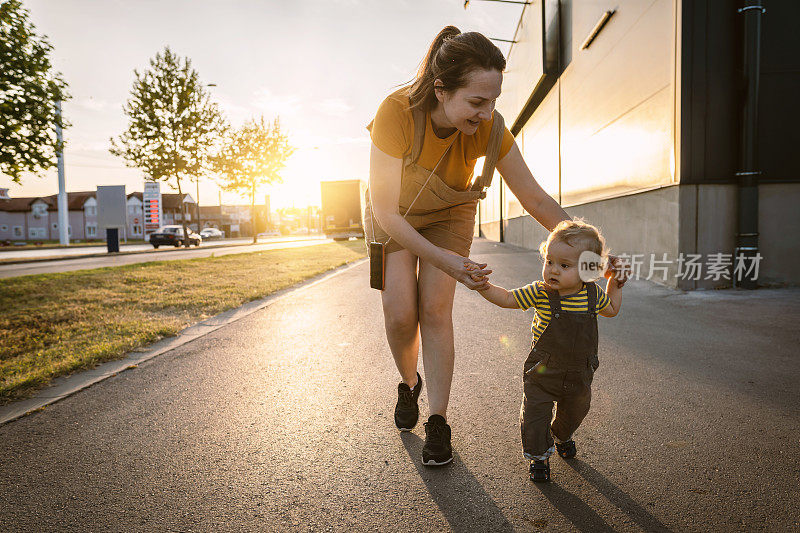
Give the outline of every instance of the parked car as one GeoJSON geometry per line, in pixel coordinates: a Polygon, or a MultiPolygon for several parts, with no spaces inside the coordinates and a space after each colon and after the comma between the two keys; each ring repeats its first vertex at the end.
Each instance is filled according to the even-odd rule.
{"type": "MultiPolygon", "coordinates": [[[[183,246],[184,233],[182,225],[168,225],[162,227],[156,232],[150,235],[149,240],[150,244],[156,249],[161,245],[171,245],[177,247],[183,246]]],[[[200,235],[187,228],[188,238],[190,245],[200,246],[202,239],[200,235]]]]}
{"type": "Polygon", "coordinates": [[[210,228],[205,228],[200,232],[200,236],[205,240],[214,239],[221,239],[225,237],[224,232],[216,228],[212,228],[208,227],[210,228]]]}
{"type": "Polygon", "coordinates": [[[279,236],[281,235],[279,231],[277,230],[270,230],[257,234],[257,238],[263,238],[275,236],[279,236]]]}

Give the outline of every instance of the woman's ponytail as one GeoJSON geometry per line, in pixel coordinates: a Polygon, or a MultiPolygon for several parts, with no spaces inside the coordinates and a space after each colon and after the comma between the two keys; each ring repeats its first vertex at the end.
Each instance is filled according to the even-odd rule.
{"type": "Polygon", "coordinates": [[[457,27],[450,25],[442,29],[434,39],[429,48],[425,58],[418,70],[417,79],[420,79],[426,76],[430,76],[432,72],[432,65],[437,52],[439,51],[446,40],[462,33],[457,27]]]}

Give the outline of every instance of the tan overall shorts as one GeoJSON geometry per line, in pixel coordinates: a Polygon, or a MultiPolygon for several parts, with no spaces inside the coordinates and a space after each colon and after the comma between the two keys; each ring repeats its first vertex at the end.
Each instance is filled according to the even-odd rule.
{"type": "MultiPolygon", "coordinates": [[[[424,112],[417,109],[413,110],[414,132],[411,154],[404,157],[399,204],[399,212],[419,233],[433,244],[468,258],[472,241],[478,200],[485,197],[484,188],[491,184],[504,132],[504,120],[498,112],[494,110],[494,121],[488,144],[484,168],[480,177],[476,179],[470,189],[461,191],[451,188],[438,176],[417,163],[422,150],[426,125],[424,112]]],[[[369,242],[387,243],[384,253],[391,253],[404,248],[388,235],[373,217],[369,189],[366,190],[363,218],[367,246],[369,242]]]]}

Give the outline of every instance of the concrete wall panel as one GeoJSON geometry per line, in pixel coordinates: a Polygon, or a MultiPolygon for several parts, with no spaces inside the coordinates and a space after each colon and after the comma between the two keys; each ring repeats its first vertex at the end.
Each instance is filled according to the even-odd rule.
{"type": "Polygon", "coordinates": [[[597,6],[572,5],[573,59],[561,77],[561,100],[562,160],[561,179],[562,197],[577,195],[574,201],[586,201],[594,190],[601,197],[603,188],[624,186],[628,191],[672,183],[673,179],[672,164],[674,97],[673,74],[674,6],[671,0],[658,0],[648,3],[636,1],[616,3],[608,2],[607,9],[617,8],[617,12],[588,49],[580,51],[580,46],[599,16],[597,6]]]}

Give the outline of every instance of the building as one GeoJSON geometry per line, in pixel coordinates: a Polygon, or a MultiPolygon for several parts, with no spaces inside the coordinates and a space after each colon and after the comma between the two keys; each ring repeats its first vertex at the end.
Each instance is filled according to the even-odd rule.
{"type": "MultiPolygon", "coordinates": [[[[34,241],[57,240],[59,236],[57,209],[57,195],[42,197],[30,197],[10,198],[7,194],[0,199],[0,241],[12,241],[29,240],[34,241]]],[[[70,239],[87,240],[97,238],[97,204],[94,192],[68,192],[68,234],[70,239]]]]}
{"type": "MultiPolygon", "coordinates": [[[[41,197],[28,197],[10,198],[6,192],[0,196],[0,241],[39,241],[59,239],[57,195],[41,197]]],[[[70,240],[105,240],[105,235],[98,229],[97,218],[97,200],[95,191],[67,192],[69,228],[68,233],[70,240]]],[[[141,191],[127,194],[127,226],[120,237],[128,239],[143,239],[143,197],[141,191]]],[[[181,224],[180,203],[180,195],[176,194],[162,194],[164,209],[164,224],[181,224]]],[[[184,195],[187,206],[195,203],[190,195],[184,195]]],[[[191,216],[187,214],[187,221],[191,221],[191,216]]]]}
{"type": "Polygon", "coordinates": [[[226,237],[236,237],[240,236],[241,225],[243,221],[239,216],[246,216],[249,221],[249,208],[245,214],[235,209],[228,209],[232,206],[212,206],[200,205],[200,215],[203,228],[213,227],[222,231],[226,237]]]}
{"type": "MultiPolygon", "coordinates": [[[[176,224],[182,224],[183,220],[181,212],[181,196],[185,205],[186,219],[187,225],[191,225],[192,221],[192,213],[195,212],[195,200],[188,194],[171,194],[162,194],[162,206],[164,220],[163,225],[176,224]]],[[[196,230],[196,223],[192,227],[196,230]]]]}
{"type": "MultiPolygon", "coordinates": [[[[758,283],[800,283],[800,161],[791,154],[800,142],[800,108],[794,102],[800,82],[800,40],[792,22],[800,19],[800,3],[763,1],[766,13],[754,7],[740,11],[745,1],[717,0],[603,0],[592,2],[536,0],[523,8],[509,53],[502,94],[497,104],[537,182],[573,216],[580,216],[601,227],[613,252],[626,254],[635,263],[639,256],[642,277],[687,290],[732,286],[738,254],[759,270],[758,283]],[[704,270],[687,274],[687,259],[700,256],[704,270]]],[[[480,207],[479,231],[488,238],[535,249],[546,236],[546,231],[526,213],[498,174],[480,207]]]]}

